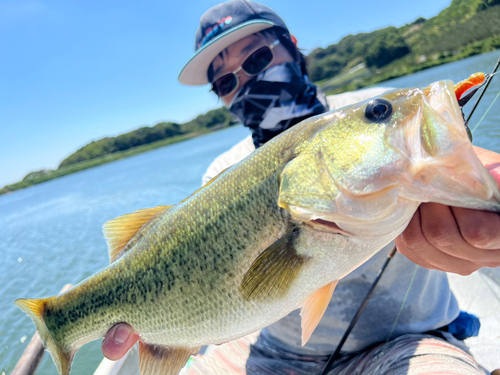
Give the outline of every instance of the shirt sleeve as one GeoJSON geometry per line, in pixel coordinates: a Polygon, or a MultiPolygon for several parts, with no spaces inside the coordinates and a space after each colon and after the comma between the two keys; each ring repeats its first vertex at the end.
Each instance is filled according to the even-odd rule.
{"type": "Polygon", "coordinates": [[[210,164],[202,178],[202,185],[204,185],[214,177],[216,176],[225,169],[235,164],[243,159],[254,151],[255,149],[251,136],[249,136],[244,139],[235,145],[230,149],[220,155],[210,164]]]}

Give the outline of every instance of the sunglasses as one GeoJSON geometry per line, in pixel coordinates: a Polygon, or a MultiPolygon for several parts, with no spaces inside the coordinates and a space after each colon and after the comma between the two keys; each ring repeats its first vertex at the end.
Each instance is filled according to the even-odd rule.
{"type": "Polygon", "coordinates": [[[219,77],[212,82],[212,90],[217,95],[222,98],[231,94],[239,87],[239,75],[235,74],[241,70],[248,76],[254,76],[259,74],[268,68],[272,63],[274,59],[274,54],[273,50],[281,41],[276,40],[269,45],[259,47],[247,55],[240,67],[234,71],[223,75],[219,77]]]}

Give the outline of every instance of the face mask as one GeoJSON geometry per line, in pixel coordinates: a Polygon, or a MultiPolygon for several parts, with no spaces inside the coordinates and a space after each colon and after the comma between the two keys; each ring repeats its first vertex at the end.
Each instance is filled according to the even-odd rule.
{"type": "Polygon", "coordinates": [[[328,108],[325,96],[309,80],[307,76],[302,73],[299,63],[285,63],[272,67],[245,83],[229,105],[229,112],[239,119],[245,126],[251,129],[254,144],[256,148],[297,123],[309,117],[326,112],[328,108]]]}

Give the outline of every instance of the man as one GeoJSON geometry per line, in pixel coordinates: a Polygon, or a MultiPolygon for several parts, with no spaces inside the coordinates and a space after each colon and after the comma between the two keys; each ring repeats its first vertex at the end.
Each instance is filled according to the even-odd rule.
{"type": "MultiPolygon", "coordinates": [[[[385,373],[375,362],[410,369],[415,358],[439,372],[479,374],[484,373],[469,355],[448,343],[461,344],[450,335],[435,331],[450,324],[459,314],[457,303],[449,288],[445,271],[467,275],[483,267],[500,267],[500,218],[498,214],[433,204],[422,204],[405,231],[396,241],[399,251],[407,257],[397,256],[386,271],[369,304],[343,349],[347,353],[334,373],[385,373]],[[423,333],[431,331],[439,337],[445,337],[448,342],[423,333]],[[452,370],[448,369],[451,362],[456,363],[452,370]],[[439,346],[440,356],[433,355],[439,346]]],[[[282,19],[273,11],[264,5],[243,0],[233,0],[210,9],[202,16],[196,36],[195,54],[180,72],[179,82],[189,85],[212,84],[212,89],[236,117],[251,130],[252,135],[215,160],[206,172],[205,181],[246,156],[257,147],[304,119],[329,110],[324,96],[308,79],[305,61],[282,19]]],[[[387,250],[383,250],[366,263],[339,282],[331,303],[318,327],[305,347],[300,345],[300,316],[295,312],[263,330],[259,337],[239,341],[248,348],[241,362],[231,364],[248,373],[317,373],[324,365],[328,354],[333,352],[380,267],[387,250]]],[[[103,353],[110,359],[119,359],[138,339],[128,325],[119,323],[109,331],[102,345],[103,353]]],[[[224,362],[209,354],[194,364],[193,373],[205,373],[224,369],[224,362]]],[[[500,155],[477,148],[477,153],[496,179],[500,182],[500,155]]],[[[350,95],[348,102],[357,102],[377,94],[373,90],[350,95]]],[[[230,348],[226,356],[233,356],[230,348]]]]}

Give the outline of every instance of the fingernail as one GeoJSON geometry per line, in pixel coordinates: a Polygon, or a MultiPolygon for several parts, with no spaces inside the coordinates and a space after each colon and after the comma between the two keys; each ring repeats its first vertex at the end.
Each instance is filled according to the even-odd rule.
{"type": "Polygon", "coordinates": [[[121,325],[119,325],[116,329],[113,336],[114,341],[119,344],[123,344],[129,337],[131,333],[129,328],[125,326],[121,325]]]}

